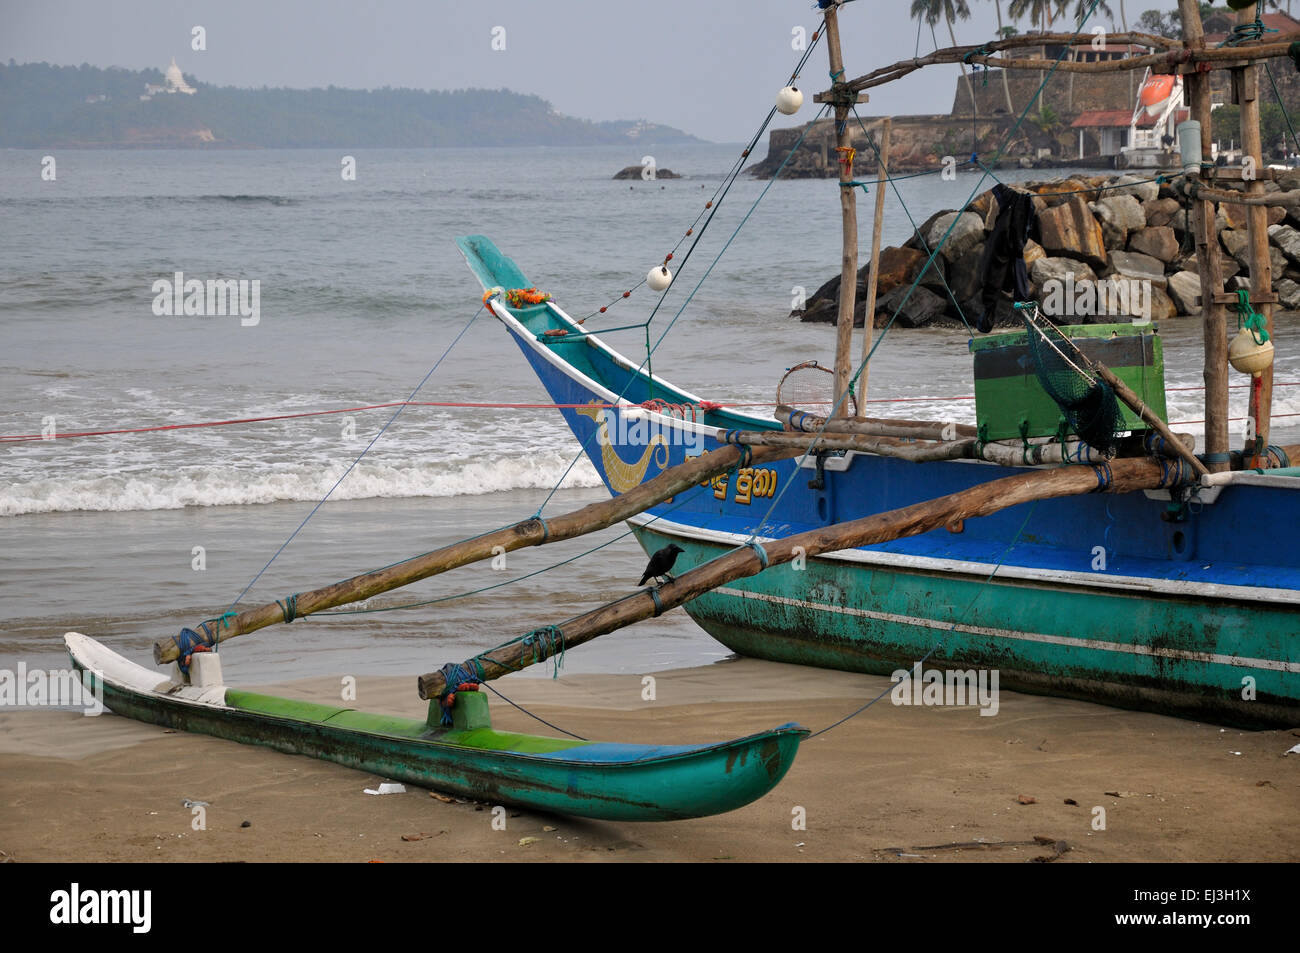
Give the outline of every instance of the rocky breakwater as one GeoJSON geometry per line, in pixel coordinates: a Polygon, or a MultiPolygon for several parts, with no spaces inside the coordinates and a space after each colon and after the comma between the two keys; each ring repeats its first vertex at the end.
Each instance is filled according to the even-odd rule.
{"type": "MultiPolygon", "coordinates": [[[[1200,282],[1186,199],[1169,183],[1131,174],[1118,176],[1082,176],[1018,186],[1034,195],[1035,224],[1023,253],[1033,297],[1058,324],[1106,323],[1142,315],[1158,320],[1200,315],[1200,282]]],[[[980,265],[999,213],[992,191],[981,193],[965,210],[936,212],[901,246],[881,250],[874,326],[883,326],[897,313],[896,324],[904,327],[951,326],[977,325],[984,288],[980,265]],[[935,247],[940,248],[929,268],[922,269],[935,247]]],[[[1284,310],[1300,310],[1300,210],[1267,205],[1273,286],[1284,310]]],[[[1249,261],[1245,206],[1223,202],[1217,207],[1215,225],[1227,291],[1248,287],[1249,261]]],[[[840,277],[837,273],[791,314],[805,321],[834,323],[837,319],[840,277]]],[[[1017,326],[1010,293],[1000,293],[990,318],[994,326],[1017,326]]],[[[864,324],[869,263],[859,270],[854,326],[864,324]]],[[[1268,192],[1300,188],[1300,177],[1264,184],[1268,192]]],[[[1242,189],[1242,183],[1220,182],[1218,187],[1242,189]]]]}

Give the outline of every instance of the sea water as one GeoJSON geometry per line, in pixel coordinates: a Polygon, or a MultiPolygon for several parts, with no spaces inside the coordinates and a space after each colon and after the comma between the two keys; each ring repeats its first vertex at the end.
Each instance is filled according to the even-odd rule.
{"type": "MultiPolygon", "coordinates": [[[[576,318],[616,304],[588,324],[595,329],[645,321],[658,298],[643,287],[622,299],[673,247],[677,279],[650,325],[654,372],[707,398],[769,412],[783,370],[805,360],[833,361],[833,328],[790,319],[791,306],[837,272],[839,257],[838,189],[829,181],[777,181],[737,234],[735,229],[769,183],[740,177],[687,261],[685,237],[734,160],[740,147],[693,144],[660,150],[635,148],[219,151],[57,151],[54,180],[43,179],[41,152],[0,151],[0,435],[49,434],[53,439],[0,444],[0,667],[62,664],[62,633],[80,630],[147,665],[152,641],[227,610],[282,598],[533,515],[562,512],[607,496],[556,411],[543,408],[426,406],[406,408],[280,555],[246,588],[392,416],[394,408],[347,410],[405,399],[441,358],[415,399],[447,405],[545,403],[548,399],[507,332],[479,309],[482,291],[454,246],[457,235],[484,233],[576,318]],[[258,315],[158,313],[156,283],[184,279],[258,283],[258,315]],[[247,424],[82,438],[56,435],[321,411],[345,413],[247,424]],[[611,175],[649,151],[682,179],[617,181],[611,175]],[[355,157],[356,179],[341,175],[344,155],[355,157]]],[[[508,554],[503,567],[485,563],[431,579],[368,605],[442,601],[402,611],[314,617],[231,641],[223,650],[226,674],[242,683],[320,674],[416,674],[581,612],[635,588],[646,558],[622,525],[576,541],[508,554]],[[603,544],[598,552],[529,576],[603,544]]],[[[899,330],[889,332],[873,360],[869,386],[873,413],[970,422],[974,415],[966,330],[899,330]]],[[[677,610],[568,653],[563,671],[642,672],[721,659],[728,653],[677,610]]],[[[994,184],[967,174],[904,179],[898,186],[916,223],[994,184]]],[[[1200,385],[1200,325],[1187,320],[1163,323],[1169,388],[1200,385]]],[[[1300,322],[1278,318],[1278,381],[1300,381],[1300,348],[1286,346],[1300,322]]],[[[1172,421],[1200,421],[1202,392],[1174,389],[1168,394],[1172,421]]],[[[891,193],[886,204],[885,240],[897,245],[912,231],[904,206],[891,193]]],[[[646,356],[645,331],[622,331],[608,339],[638,361],[646,356]]],[[[1299,416],[1278,416],[1274,442],[1300,441],[1299,416]]],[[[1300,388],[1281,387],[1274,412],[1300,415],[1300,388]]],[[[870,200],[859,203],[862,241],[870,242],[870,200]]],[[[1244,416],[1246,390],[1233,390],[1232,416],[1244,416]]]]}

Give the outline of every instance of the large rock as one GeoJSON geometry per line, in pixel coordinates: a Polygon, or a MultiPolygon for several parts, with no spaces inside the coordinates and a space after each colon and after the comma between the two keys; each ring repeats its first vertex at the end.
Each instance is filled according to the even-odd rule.
{"type": "Polygon", "coordinates": [[[1159,184],[1151,180],[1148,176],[1121,175],[1107,181],[1103,194],[1103,198],[1110,195],[1127,195],[1144,202],[1157,199],[1160,189],[1159,184]]]}
{"type": "Polygon", "coordinates": [[[1268,232],[1271,243],[1282,250],[1286,257],[1296,262],[1300,262],[1300,230],[1288,225],[1277,224],[1269,227],[1268,232]]]}
{"type": "Polygon", "coordinates": [[[979,269],[982,253],[985,246],[981,243],[973,248],[968,254],[950,264],[947,270],[948,284],[957,300],[964,303],[980,296],[982,284],[979,269]]]}
{"type": "Polygon", "coordinates": [[[1087,264],[1069,258],[1059,257],[1044,257],[1036,260],[1030,270],[1030,277],[1035,287],[1041,290],[1051,281],[1066,282],[1069,277],[1076,283],[1082,281],[1095,279],[1096,275],[1087,264]]]}
{"type": "Polygon", "coordinates": [[[1062,204],[1045,210],[1038,217],[1043,248],[1050,255],[1072,257],[1083,261],[1095,268],[1105,267],[1108,258],[1101,226],[1093,216],[1086,202],[1080,196],[1072,196],[1062,204]]]}
{"type": "Polygon", "coordinates": [[[1172,228],[1167,226],[1157,227],[1148,226],[1129,233],[1128,250],[1151,256],[1165,263],[1171,262],[1178,255],[1179,245],[1172,228]]]}
{"type": "Polygon", "coordinates": [[[1199,299],[1201,292],[1201,285],[1199,275],[1191,271],[1180,271],[1168,277],[1167,282],[1167,290],[1179,313],[1185,315],[1197,315],[1201,314],[1199,299]]]}
{"type": "Polygon", "coordinates": [[[1164,263],[1154,257],[1136,252],[1113,251],[1110,258],[1110,274],[1149,281],[1155,286],[1162,288],[1166,285],[1164,263]]]}
{"type": "Polygon", "coordinates": [[[1160,198],[1144,203],[1143,210],[1146,217],[1146,225],[1152,227],[1169,226],[1175,217],[1183,215],[1183,210],[1179,202],[1173,198],[1160,198]]]}
{"type": "Polygon", "coordinates": [[[1027,268],[1032,268],[1033,263],[1042,258],[1046,257],[1046,253],[1042,246],[1031,239],[1026,241],[1023,253],[1023,258],[1027,268]]]}
{"type": "MultiPolygon", "coordinates": [[[[918,250],[905,247],[888,246],[880,252],[877,282],[877,298],[897,287],[913,280],[927,258],[926,254],[918,250]]],[[[859,280],[865,284],[869,265],[860,272],[859,280]]],[[[929,271],[934,271],[933,265],[929,271]]]]}
{"type": "Polygon", "coordinates": [[[907,286],[899,286],[877,301],[877,326],[888,320],[902,304],[895,323],[898,327],[913,328],[924,327],[934,323],[943,323],[946,318],[946,305],[945,300],[925,287],[919,286],[913,289],[909,297],[907,286]],[[907,301],[903,305],[903,298],[907,296],[907,301]]]}
{"type": "Polygon", "coordinates": [[[1295,311],[1300,310],[1300,284],[1288,278],[1283,278],[1274,283],[1274,290],[1278,295],[1280,304],[1283,309],[1289,311],[1295,311]]]}
{"type": "Polygon", "coordinates": [[[1151,312],[1149,316],[1152,321],[1158,321],[1177,318],[1178,309],[1167,293],[1160,287],[1152,285],[1151,290],[1151,312]]]}
{"type": "Polygon", "coordinates": [[[940,253],[949,261],[957,260],[972,250],[984,237],[983,217],[975,212],[966,211],[944,213],[934,220],[925,234],[925,238],[932,250],[947,236],[940,253]]]}
{"type": "Polygon", "coordinates": [[[1095,214],[1102,228],[1103,240],[1107,248],[1124,248],[1130,232],[1147,227],[1146,217],[1141,205],[1131,194],[1107,194],[1090,206],[1091,211],[1095,214]]]}
{"type": "Polygon", "coordinates": [[[1220,233],[1220,239],[1228,254],[1244,269],[1249,270],[1249,238],[1244,230],[1225,228],[1220,233]]]}

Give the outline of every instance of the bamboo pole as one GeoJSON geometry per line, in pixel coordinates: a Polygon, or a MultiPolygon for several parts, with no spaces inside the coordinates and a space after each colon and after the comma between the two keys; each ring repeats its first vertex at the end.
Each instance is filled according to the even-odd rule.
{"type": "Polygon", "coordinates": [[[836,406],[841,414],[848,416],[847,396],[851,375],[851,352],[856,295],[858,252],[856,189],[848,184],[853,178],[853,158],[852,135],[848,125],[849,105],[840,94],[845,92],[843,85],[843,65],[838,20],[839,5],[832,5],[825,12],[825,28],[830,72],[832,77],[832,95],[835,99],[835,116],[837,136],[837,152],[840,163],[839,187],[842,216],[842,261],[836,343],[834,397],[836,406]]]}
{"type": "MultiPolygon", "coordinates": [[[[1093,466],[1071,466],[1014,475],[939,498],[859,519],[761,543],[739,547],[688,571],[653,591],[643,589],[564,622],[560,627],[565,650],[630,624],[656,616],[727,583],[791,561],[796,554],[809,557],[916,535],[970,518],[988,515],[1015,505],[1036,500],[1096,492],[1123,493],[1166,486],[1170,477],[1167,466],[1145,459],[1112,460],[1106,478],[1093,466]]],[[[484,678],[493,679],[545,659],[544,648],[517,640],[480,655],[474,659],[484,678]]],[[[441,671],[418,676],[418,691],[423,700],[441,696],[447,686],[441,671]]]]}
{"type": "MultiPolygon", "coordinates": [[[[1211,473],[1227,469],[1230,463],[1222,456],[1228,453],[1227,407],[1228,403],[1226,309],[1218,299],[1223,287],[1213,203],[1198,197],[1192,203],[1193,221],[1203,313],[1206,447],[1211,473]]],[[[1211,91],[1208,74],[1194,72],[1187,75],[1185,80],[1191,102],[1191,116],[1201,124],[1201,163],[1211,162],[1212,126],[1211,91]]],[[[1197,0],[1179,0],[1186,52],[1194,56],[1204,49],[1204,34],[1197,0]]]]}
{"type": "MultiPolygon", "coordinates": [[[[868,386],[869,365],[867,361],[872,344],[882,241],[884,204],[888,175],[888,161],[891,138],[892,118],[887,116],[882,122],[880,154],[874,212],[871,253],[866,291],[864,318],[861,371],[858,382],[857,411],[855,418],[859,421],[865,420],[864,412],[868,386]]],[[[841,416],[848,417],[847,408],[841,406],[841,416]]]]}
{"type": "Polygon", "coordinates": [[[832,422],[825,418],[802,412],[781,404],[775,411],[776,419],[796,430],[809,433],[821,432],[828,429],[844,433],[859,433],[869,435],[908,438],[952,440],[957,437],[976,437],[979,431],[974,426],[943,422],[879,418],[836,419],[832,422]]]}
{"type": "MultiPolygon", "coordinates": [[[[1189,195],[1194,199],[1205,199],[1220,203],[1236,204],[1249,207],[1285,206],[1290,207],[1300,206],[1300,190],[1270,192],[1263,192],[1244,194],[1235,190],[1214,188],[1197,184],[1189,187],[1189,195]]],[[[1264,183],[1259,182],[1261,191],[1264,183]]]]}
{"type": "MultiPolygon", "coordinates": [[[[1272,276],[1268,234],[1267,212],[1261,204],[1249,203],[1246,208],[1250,256],[1250,290],[1260,312],[1264,316],[1270,339],[1273,334],[1272,276]]],[[[1243,157],[1253,158],[1255,170],[1264,168],[1260,122],[1260,109],[1257,65],[1233,69],[1233,88],[1239,101],[1243,157]]],[[[1259,376],[1257,384],[1252,380],[1249,416],[1254,422],[1254,440],[1247,441],[1244,450],[1252,466],[1258,465],[1259,455],[1269,443],[1273,384],[1273,367],[1271,363],[1259,376]]],[[[1246,182],[1247,197],[1265,198],[1265,184],[1257,178],[1246,182]]],[[[1238,11],[1238,22],[1244,24],[1254,22],[1256,7],[1252,5],[1238,11]]]]}
{"type": "Polygon", "coordinates": [[[1210,471],[1180,439],[1171,431],[1163,420],[1148,408],[1143,400],[1108,368],[1098,363],[1088,361],[1089,367],[1111,386],[1117,397],[1130,407],[1137,415],[1163,438],[1167,446],[1191,466],[1198,475],[1207,475],[1210,471]]]}
{"type": "Polygon", "coordinates": [[[727,434],[727,442],[754,447],[781,447],[812,453],[829,450],[850,450],[918,462],[974,458],[977,440],[969,437],[959,441],[932,441],[920,442],[908,439],[843,432],[826,432],[811,438],[807,435],[774,431],[740,431],[727,434]]]}
{"type": "MultiPolygon", "coordinates": [[[[383,569],[353,577],[328,586],[296,595],[296,618],[367,598],[473,562],[490,558],[498,553],[577,537],[612,525],[735,467],[742,457],[741,449],[729,446],[716,449],[671,468],[620,496],[544,520],[534,517],[472,539],[461,541],[383,569]]],[[[274,601],[210,625],[218,643],[287,620],[285,607],[274,601]]],[[[177,638],[169,636],[155,641],[154,658],[159,665],[178,659],[177,638]]],[[[778,448],[753,450],[751,463],[771,462],[797,455],[793,449],[778,448]]]]}

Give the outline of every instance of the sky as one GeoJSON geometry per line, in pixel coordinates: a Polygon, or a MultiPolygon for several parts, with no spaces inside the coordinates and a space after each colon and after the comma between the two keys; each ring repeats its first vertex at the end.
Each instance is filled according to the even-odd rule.
{"type": "MultiPolygon", "coordinates": [[[[0,0],[0,61],[162,69],[174,57],[186,74],[216,85],[377,88],[387,86],[427,89],[506,88],[543,97],[561,113],[587,119],[649,119],[722,143],[746,140],[799,59],[792,31],[801,25],[809,36],[820,19],[813,0],[385,0],[220,0],[214,3],[197,0],[0,0]],[[193,27],[204,27],[206,50],[192,50],[193,27]]],[[[839,13],[846,69],[850,78],[910,56],[917,50],[917,23],[909,18],[909,0],[854,0],[839,13]]],[[[933,66],[873,92],[864,115],[940,113],[951,109],[958,70],[956,66],[933,66]]],[[[958,43],[992,39],[998,22],[993,0],[970,0],[972,18],[955,26],[958,43]]],[[[829,86],[824,43],[806,66],[800,86],[809,94],[829,86]]],[[[1145,9],[1173,10],[1177,0],[1126,0],[1130,24],[1145,9]]],[[[918,39],[922,54],[935,47],[927,26],[918,39]]],[[[939,45],[949,45],[946,28],[939,24],[939,45]]],[[[1118,20],[1121,0],[1107,0],[1118,20]]]]}

